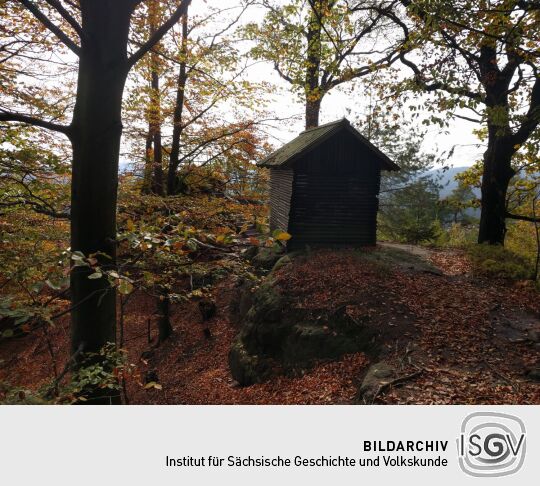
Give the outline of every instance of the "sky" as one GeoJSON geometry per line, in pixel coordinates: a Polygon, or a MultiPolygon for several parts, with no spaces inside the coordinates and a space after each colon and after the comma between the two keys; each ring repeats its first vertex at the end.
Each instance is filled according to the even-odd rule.
{"type": "MultiPolygon", "coordinates": [[[[270,135],[270,141],[276,148],[297,136],[304,128],[303,113],[304,109],[297,96],[290,91],[290,86],[278,76],[270,63],[258,62],[248,69],[249,80],[270,82],[279,88],[276,93],[271,95],[270,107],[274,115],[284,120],[273,124],[266,130],[270,135]],[[297,114],[296,120],[289,118],[297,114]]],[[[450,127],[443,130],[434,125],[428,127],[423,146],[424,151],[440,155],[447,153],[453,149],[453,156],[443,164],[456,167],[469,166],[480,159],[484,150],[472,132],[476,125],[463,119],[451,122],[450,127]]],[[[351,121],[364,110],[368,102],[362,95],[362,88],[355,89],[351,95],[338,87],[326,95],[323,100],[320,120],[321,124],[339,119],[345,116],[352,117],[351,121]]],[[[238,7],[243,0],[220,0],[219,3],[209,0],[192,0],[190,11],[190,16],[204,16],[209,7],[218,5],[220,9],[238,7]]],[[[264,9],[257,7],[250,7],[243,15],[241,23],[260,21],[264,13],[264,9]]],[[[122,157],[121,163],[124,168],[130,164],[130,160],[122,157]]],[[[68,53],[66,60],[73,61],[72,55],[68,53]]],[[[405,68],[401,68],[404,76],[408,74],[405,68]]],[[[285,3],[288,0],[276,0],[285,3]]]]}
{"type": "MultiPolygon", "coordinates": [[[[443,129],[434,125],[428,127],[423,146],[424,151],[441,155],[446,154],[453,150],[451,158],[447,160],[443,157],[444,164],[456,167],[469,166],[481,158],[484,149],[473,132],[477,125],[468,121],[457,119],[450,123],[450,127],[443,129]]],[[[304,109],[297,96],[292,93],[288,84],[279,77],[270,63],[258,63],[249,70],[249,77],[255,81],[269,81],[280,88],[277,94],[272,99],[271,107],[277,117],[284,118],[299,115],[297,121],[287,120],[278,123],[268,132],[272,135],[271,143],[277,147],[295,137],[304,129],[303,114],[304,109]]],[[[354,95],[347,94],[338,87],[326,95],[323,100],[320,119],[321,124],[345,117],[352,111],[353,119],[355,113],[360,114],[365,108],[367,101],[356,95],[361,93],[361,89],[355,90],[354,95]]],[[[263,8],[251,7],[244,14],[242,23],[260,21],[264,12],[263,8]]],[[[210,2],[206,0],[193,0],[190,10],[193,15],[203,14],[210,2]]],[[[219,8],[225,8],[239,5],[240,0],[220,0],[219,8]]],[[[405,77],[411,71],[395,64],[405,77]]],[[[288,0],[280,0],[285,4],[288,0]]]]}

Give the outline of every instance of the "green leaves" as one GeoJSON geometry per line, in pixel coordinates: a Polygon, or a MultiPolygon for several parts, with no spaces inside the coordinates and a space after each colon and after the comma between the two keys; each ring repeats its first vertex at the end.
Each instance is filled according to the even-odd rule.
{"type": "Polygon", "coordinates": [[[118,292],[123,295],[127,295],[133,292],[134,288],[133,284],[127,280],[125,279],[121,279],[117,287],[118,292]]]}

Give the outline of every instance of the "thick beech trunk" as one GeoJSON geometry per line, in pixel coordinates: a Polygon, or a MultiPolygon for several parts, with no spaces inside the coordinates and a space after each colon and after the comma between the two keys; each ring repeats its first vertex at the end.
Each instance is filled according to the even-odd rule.
{"type": "Polygon", "coordinates": [[[505,219],[507,210],[506,205],[506,199],[509,182],[515,173],[511,166],[511,161],[514,150],[510,143],[506,140],[495,137],[494,141],[490,140],[484,156],[484,162],[481,192],[482,197],[481,206],[481,215],[478,240],[479,243],[504,244],[506,229],[505,219]]]}
{"type": "MultiPolygon", "coordinates": [[[[82,0],[82,24],[85,34],[82,40],[76,101],[70,136],[73,148],[71,228],[71,251],[80,251],[86,256],[94,254],[104,268],[114,268],[116,261],[116,211],[120,141],[122,132],[121,110],[122,98],[127,72],[127,47],[131,10],[124,1],[96,0],[82,0]]],[[[82,266],[75,268],[71,275],[72,312],[71,343],[73,352],[81,348],[85,352],[97,352],[108,342],[115,342],[116,304],[115,291],[106,279],[87,279],[92,270],[82,266]]]]}

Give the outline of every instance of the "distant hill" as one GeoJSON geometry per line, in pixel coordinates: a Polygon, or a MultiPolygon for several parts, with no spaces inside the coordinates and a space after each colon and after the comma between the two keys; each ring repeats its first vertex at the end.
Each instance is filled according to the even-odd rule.
{"type": "MultiPolygon", "coordinates": [[[[440,199],[443,199],[449,196],[459,183],[455,180],[455,176],[468,169],[470,167],[464,166],[460,167],[452,167],[445,170],[441,169],[434,169],[428,172],[431,174],[434,181],[441,186],[440,191],[440,199]]],[[[480,218],[480,208],[470,208],[466,212],[468,215],[480,218]]],[[[473,192],[476,197],[480,198],[480,190],[476,188],[473,188],[473,192]]]]}
{"type": "MultiPolygon", "coordinates": [[[[455,180],[455,176],[469,168],[470,167],[465,166],[460,167],[452,167],[444,170],[440,168],[429,171],[429,174],[431,174],[434,181],[438,183],[441,187],[440,192],[440,198],[443,199],[450,195],[451,192],[458,186],[458,182],[455,180]]],[[[473,191],[476,196],[480,198],[480,193],[478,189],[474,188],[473,191]]]]}

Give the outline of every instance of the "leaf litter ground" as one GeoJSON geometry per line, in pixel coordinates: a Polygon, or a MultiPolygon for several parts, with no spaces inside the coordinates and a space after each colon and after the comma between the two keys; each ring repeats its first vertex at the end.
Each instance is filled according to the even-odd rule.
{"type": "MultiPolygon", "coordinates": [[[[386,330],[384,359],[392,364],[401,376],[416,375],[396,387],[390,386],[377,396],[375,403],[396,404],[540,404],[540,385],[526,378],[527,371],[539,365],[539,345],[528,338],[523,322],[540,322],[540,299],[537,291],[519,283],[484,280],[470,275],[470,265],[465,255],[457,250],[428,251],[424,258],[397,249],[380,248],[370,251],[315,251],[280,269],[277,276],[297,307],[322,316],[345,304],[351,316],[368,318],[386,330]]],[[[339,361],[317,363],[310,369],[292,376],[277,375],[265,383],[241,388],[231,378],[227,363],[229,347],[238,330],[230,321],[228,308],[234,289],[230,277],[220,283],[215,292],[218,314],[203,326],[196,302],[173,306],[172,317],[174,332],[173,337],[157,348],[148,343],[148,319],[155,338],[155,301],[142,294],[133,296],[126,309],[124,346],[138,371],[127,383],[128,402],[145,404],[354,404],[357,389],[371,362],[364,353],[343,356],[339,361]],[[151,380],[160,383],[162,389],[144,388],[144,383],[151,380]],[[210,328],[211,338],[204,337],[203,328],[210,328]]],[[[0,379],[22,387],[35,388],[51,379],[54,371],[50,355],[51,347],[56,358],[57,371],[62,369],[69,340],[68,319],[49,331],[49,343],[39,331],[0,345],[0,379]]]]}

